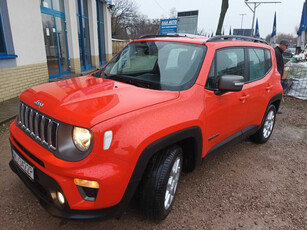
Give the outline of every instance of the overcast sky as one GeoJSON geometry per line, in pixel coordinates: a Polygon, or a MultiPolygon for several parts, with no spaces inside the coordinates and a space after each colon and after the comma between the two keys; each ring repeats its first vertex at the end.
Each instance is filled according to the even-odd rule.
{"type": "MultiPolygon", "coordinates": [[[[198,27],[199,30],[204,29],[205,32],[211,33],[216,31],[218,21],[220,13],[221,5],[222,0],[132,0],[138,5],[140,13],[147,15],[150,18],[161,18],[163,15],[168,17],[171,9],[175,7],[177,11],[199,10],[198,27]]],[[[278,4],[261,4],[256,10],[256,19],[258,17],[260,36],[264,38],[272,32],[274,14],[276,10],[277,17],[277,33],[284,33],[296,35],[295,28],[299,26],[301,17],[304,0],[277,0],[283,2],[278,4]]],[[[232,29],[237,28],[241,28],[241,22],[242,16],[239,14],[246,14],[243,19],[243,28],[251,28],[253,15],[251,11],[244,2],[244,0],[229,0],[229,7],[224,22],[225,36],[229,33],[230,25],[232,29]]],[[[249,0],[249,2],[255,1],[270,2],[275,0],[249,0]]]]}

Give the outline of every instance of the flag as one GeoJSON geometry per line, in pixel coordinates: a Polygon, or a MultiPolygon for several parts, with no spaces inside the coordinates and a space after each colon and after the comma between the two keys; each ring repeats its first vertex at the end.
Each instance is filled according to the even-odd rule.
{"type": "Polygon", "coordinates": [[[256,27],[254,36],[255,38],[259,38],[260,37],[259,30],[258,19],[257,17],[256,23],[256,27]]]}
{"type": "Polygon", "coordinates": [[[297,45],[299,48],[300,46],[302,50],[304,48],[305,38],[305,31],[307,28],[307,22],[306,7],[304,2],[303,7],[301,19],[300,25],[299,29],[297,33],[298,34],[297,45]]]}
{"type": "Polygon", "coordinates": [[[230,26],[229,35],[232,35],[232,31],[230,26]]]}
{"type": "Polygon", "coordinates": [[[271,37],[270,41],[271,39],[271,44],[273,47],[276,43],[276,13],[275,11],[274,20],[272,32],[271,37]]]}

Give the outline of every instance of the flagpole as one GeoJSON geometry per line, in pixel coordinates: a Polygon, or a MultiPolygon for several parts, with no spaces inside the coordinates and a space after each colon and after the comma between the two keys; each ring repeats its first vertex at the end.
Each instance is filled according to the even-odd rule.
{"type": "MultiPolygon", "coordinates": [[[[256,8],[260,5],[264,3],[266,4],[277,3],[281,3],[281,1],[272,1],[268,2],[258,1],[253,1],[245,0],[245,3],[253,13],[253,18],[252,25],[251,30],[252,28],[252,33],[254,32],[254,24],[255,20],[256,8]],[[254,6],[254,7],[253,9],[250,5],[249,7],[249,4],[253,4],[254,6]]],[[[251,34],[252,37],[254,34],[251,34]]]]}

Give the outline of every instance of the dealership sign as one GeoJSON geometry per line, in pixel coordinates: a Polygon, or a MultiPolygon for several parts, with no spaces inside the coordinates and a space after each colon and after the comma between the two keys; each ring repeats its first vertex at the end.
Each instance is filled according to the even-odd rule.
{"type": "Polygon", "coordinates": [[[177,19],[161,19],[160,22],[160,33],[161,35],[165,35],[169,33],[177,33],[177,19]]]}

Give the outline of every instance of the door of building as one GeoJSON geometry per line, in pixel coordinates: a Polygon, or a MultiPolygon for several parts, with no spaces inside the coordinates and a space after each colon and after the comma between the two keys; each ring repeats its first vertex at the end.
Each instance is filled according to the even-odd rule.
{"type": "Polygon", "coordinates": [[[99,53],[99,65],[102,66],[106,64],[106,60],[105,43],[105,36],[104,29],[103,6],[103,2],[99,1],[101,0],[96,0],[97,8],[97,21],[98,35],[99,53]]]}
{"type": "Polygon", "coordinates": [[[76,0],[77,15],[78,29],[79,46],[80,50],[80,54],[81,72],[89,70],[93,68],[92,63],[91,51],[90,36],[89,24],[88,9],[88,1],[86,0],[76,0]]]}
{"type": "Polygon", "coordinates": [[[41,6],[42,20],[43,26],[43,30],[47,60],[48,70],[49,74],[49,78],[57,77],[70,72],[69,57],[68,51],[67,36],[65,19],[64,6],[64,0],[49,0],[47,1],[42,1],[41,6]]]}

